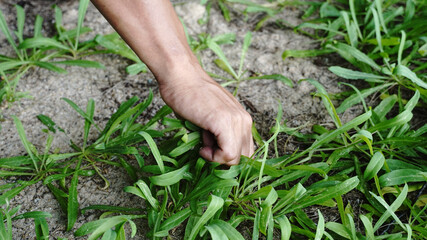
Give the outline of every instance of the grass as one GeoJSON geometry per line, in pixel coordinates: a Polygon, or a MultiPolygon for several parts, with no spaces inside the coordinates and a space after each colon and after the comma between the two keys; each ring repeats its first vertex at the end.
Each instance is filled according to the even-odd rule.
{"type": "Polygon", "coordinates": [[[52,37],[45,37],[42,33],[42,27],[43,19],[38,14],[34,22],[34,31],[31,37],[24,36],[25,18],[24,8],[16,4],[16,31],[11,31],[7,24],[2,12],[0,10],[0,30],[5,36],[10,46],[15,54],[10,56],[0,55],[0,73],[1,77],[0,86],[0,104],[6,103],[12,103],[24,97],[31,97],[30,94],[17,92],[17,86],[21,77],[30,69],[34,67],[44,68],[54,72],[66,74],[66,70],[62,66],[70,65],[74,66],[98,68],[105,68],[101,63],[82,59],[85,56],[98,53],[95,48],[97,45],[95,39],[83,42],[80,41],[80,36],[92,30],[83,26],[83,22],[89,0],[81,0],[79,6],[77,26],[73,29],[68,30],[63,28],[62,23],[62,11],[56,6],[53,7],[55,18],[55,26],[56,34],[52,37]]]}
{"type": "MultiPolygon", "coordinates": [[[[48,187],[67,216],[67,230],[72,230],[76,236],[85,236],[89,239],[123,239],[144,230],[149,239],[169,238],[173,229],[183,229],[185,239],[259,239],[424,239],[427,234],[426,194],[427,168],[426,158],[427,124],[413,126],[414,114],[425,108],[426,93],[425,78],[425,32],[422,21],[427,15],[424,9],[426,3],[409,1],[373,2],[359,1],[315,2],[309,5],[304,18],[309,20],[295,27],[296,31],[318,40],[321,49],[313,50],[284,50],[283,57],[285,61],[292,57],[312,57],[336,52],[349,63],[339,66],[332,66],[328,69],[344,80],[350,91],[333,96],[315,79],[302,79],[317,88],[314,96],[320,98],[335,126],[331,130],[315,124],[309,135],[287,126],[280,107],[268,139],[263,139],[254,127],[252,131],[258,147],[253,157],[241,157],[241,164],[227,169],[199,158],[200,133],[197,127],[188,122],[171,118],[171,109],[163,106],[147,124],[138,124],[138,118],[152,101],[152,93],[144,102],[134,97],[122,103],[102,130],[94,120],[95,102],[90,99],[85,110],[69,99],[63,99],[81,116],[84,123],[82,144],[71,141],[72,152],[52,154],[49,150],[53,140],[52,133],[64,130],[44,114],[37,117],[46,127],[47,141],[44,149],[39,150],[27,140],[24,127],[18,118],[13,118],[27,155],[0,159],[0,176],[6,179],[12,177],[20,179],[1,186],[0,233],[4,239],[12,239],[12,223],[21,218],[34,218],[38,240],[49,235],[46,220],[50,215],[43,212],[30,212],[15,216],[19,208],[10,208],[8,201],[29,186],[41,181],[48,187]],[[107,188],[109,184],[96,162],[124,168],[134,183],[123,190],[140,198],[144,208],[125,208],[118,206],[93,205],[80,210],[77,188],[80,178],[100,175],[107,188]],[[308,147],[284,154],[280,152],[280,136],[291,136],[308,147]],[[83,224],[78,230],[73,227],[78,216],[87,210],[97,210],[103,212],[101,219],[83,224]],[[344,124],[339,115],[358,103],[364,109],[360,115],[344,124]],[[149,229],[140,229],[134,219],[146,219],[149,229]],[[365,99],[379,92],[380,97],[374,106],[365,99]],[[90,128],[95,128],[98,133],[97,139],[89,139],[90,128]],[[336,220],[329,220],[331,208],[337,212],[336,220]],[[348,199],[358,195],[359,207],[348,199]],[[308,209],[317,209],[315,217],[308,215],[308,209]],[[336,99],[344,95],[338,106],[336,99]],[[362,80],[364,84],[350,84],[362,80]],[[158,122],[164,127],[156,129],[158,122]],[[362,90],[355,86],[366,86],[362,90]]],[[[239,82],[252,79],[244,75],[243,63],[251,42],[252,32],[245,35],[238,69],[234,69],[221,49],[220,44],[232,44],[235,36],[230,34],[215,36],[200,34],[196,39],[187,35],[191,48],[196,52],[211,50],[218,58],[214,63],[231,77],[220,77],[225,81],[224,85],[235,84],[237,92],[239,82]]],[[[269,21],[276,19],[285,8],[284,1],[272,1],[260,6],[244,1],[217,1],[226,20],[232,16],[223,12],[237,4],[247,4],[243,14],[263,14],[256,28],[262,28],[269,21]]],[[[115,35],[97,37],[94,41],[103,46],[111,53],[119,54],[136,62],[128,73],[137,73],[145,68],[121,42],[115,47],[110,44],[120,41],[115,35]]],[[[289,81],[281,75],[273,74],[256,78],[289,81]]],[[[209,0],[205,2],[207,8],[215,7],[209,0]]],[[[301,7],[302,3],[292,2],[301,7]]]]}

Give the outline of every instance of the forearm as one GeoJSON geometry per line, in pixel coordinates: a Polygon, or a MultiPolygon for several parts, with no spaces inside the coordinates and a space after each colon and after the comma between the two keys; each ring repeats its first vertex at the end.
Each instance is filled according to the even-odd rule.
{"type": "Polygon", "coordinates": [[[177,69],[190,65],[194,65],[197,61],[187,43],[183,28],[169,0],[92,0],[93,3],[116,30],[154,74],[161,85],[165,81],[175,73],[177,69]]]}

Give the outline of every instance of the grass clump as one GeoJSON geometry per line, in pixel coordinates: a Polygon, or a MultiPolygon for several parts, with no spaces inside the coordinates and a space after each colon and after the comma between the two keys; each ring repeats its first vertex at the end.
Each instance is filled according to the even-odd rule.
{"type": "Polygon", "coordinates": [[[80,36],[92,30],[83,26],[83,21],[89,2],[88,0],[81,0],[78,15],[78,19],[76,28],[68,30],[63,28],[62,23],[62,11],[56,6],[53,7],[55,14],[55,25],[56,35],[52,37],[45,37],[42,33],[42,27],[43,19],[38,14],[34,22],[34,31],[31,37],[24,36],[25,14],[24,9],[20,6],[16,4],[16,18],[17,22],[16,31],[12,32],[8,26],[2,12],[0,12],[0,30],[5,35],[8,42],[14,51],[14,55],[8,56],[0,55],[0,73],[1,77],[0,84],[0,103],[6,102],[10,103],[24,97],[31,97],[25,93],[18,93],[16,89],[20,79],[30,68],[35,67],[44,68],[57,73],[66,73],[66,70],[60,66],[70,65],[84,67],[104,68],[104,66],[98,62],[80,59],[87,55],[97,53],[94,47],[97,45],[96,40],[91,40],[83,42],[80,41],[80,36]]]}

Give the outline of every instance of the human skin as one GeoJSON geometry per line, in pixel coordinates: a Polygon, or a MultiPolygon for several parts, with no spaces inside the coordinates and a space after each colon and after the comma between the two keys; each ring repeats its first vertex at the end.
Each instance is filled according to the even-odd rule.
{"type": "Polygon", "coordinates": [[[160,94],[167,105],[171,107],[177,115],[192,122],[203,129],[202,137],[203,146],[200,150],[200,155],[207,160],[229,165],[235,165],[239,163],[241,155],[250,156],[255,152],[251,131],[252,121],[251,117],[231,94],[211,78],[207,74],[202,68],[188,45],[182,25],[169,0],[92,0],[93,3],[109,22],[140,58],[149,68],[156,78],[159,85],[160,94]]]}

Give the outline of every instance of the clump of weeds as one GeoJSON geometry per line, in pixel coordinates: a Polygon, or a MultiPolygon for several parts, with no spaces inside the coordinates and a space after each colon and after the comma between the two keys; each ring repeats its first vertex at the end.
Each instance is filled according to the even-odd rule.
{"type": "Polygon", "coordinates": [[[16,31],[12,32],[8,26],[2,12],[0,10],[0,30],[5,36],[9,44],[14,51],[14,55],[8,56],[0,55],[0,73],[1,77],[0,84],[0,103],[6,102],[11,103],[23,97],[29,97],[28,93],[17,93],[17,87],[19,80],[30,68],[35,67],[44,68],[59,73],[66,73],[66,71],[62,66],[70,65],[84,67],[104,68],[103,64],[93,61],[80,59],[87,55],[97,53],[94,47],[97,45],[96,40],[91,40],[83,42],[79,41],[81,35],[90,31],[90,29],[83,26],[83,20],[90,0],[81,0],[79,6],[77,26],[73,29],[67,30],[62,27],[62,11],[56,6],[53,7],[55,14],[55,23],[56,35],[52,37],[46,37],[41,33],[43,20],[38,14],[34,22],[34,31],[31,37],[24,37],[25,14],[24,9],[20,6],[16,4],[16,18],[17,22],[16,31]]]}

